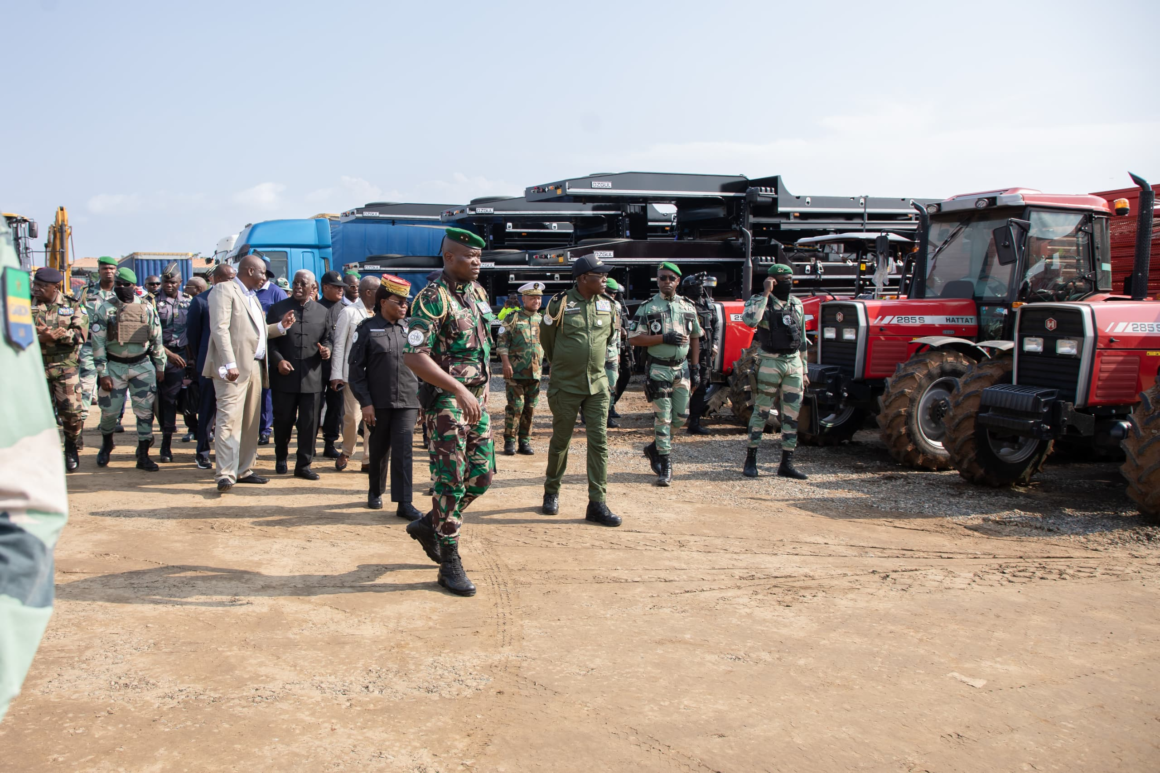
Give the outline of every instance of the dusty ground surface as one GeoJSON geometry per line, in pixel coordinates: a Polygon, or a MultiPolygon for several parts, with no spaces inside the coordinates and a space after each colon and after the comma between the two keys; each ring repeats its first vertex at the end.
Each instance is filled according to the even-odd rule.
{"type": "MultiPolygon", "coordinates": [[[[1139,523],[1112,464],[1057,463],[1032,488],[1011,492],[973,490],[952,474],[898,470],[871,431],[841,449],[802,449],[805,484],[774,478],[776,440],[766,440],[761,479],[743,480],[741,428],[715,422],[713,437],[677,439],[675,485],[658,490],[641,451],[651,424],[638,391],[627,395],[612,451],[610,504],[626,521],[618,530],[585,524],[584,432],[578,431],[558,517],[539,515],[547,420],[538,419],[535,457],[500,457],[497,483],[469,512],[463,543],[464,563],[480,590],[473,600],[447,596],[435,584],[436,571],[392,512],[363,509],[365,477],[319,465],[319,483],[284,477],[219,498],[209,474],[194,468],[191,445],[177,444],[177,462],[152,475],[133,470],[128,434],[106,470],[97,470],[92,430],[80,472],[70,477],[72,518],[57,551],[58,605],[28,682],[0,729],[0,771],[470,771],[1155,770],[1160,768],[1160,530],[1139,523]]],[[[259,470],[272,475],[272,452],[266,449],[259,470]]],[[[426,480],[425,460],[418,456],[415,478],[426,480]]]]}

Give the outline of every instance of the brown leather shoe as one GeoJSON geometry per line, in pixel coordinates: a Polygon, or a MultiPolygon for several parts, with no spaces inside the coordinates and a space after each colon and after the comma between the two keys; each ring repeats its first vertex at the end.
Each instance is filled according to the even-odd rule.
{"type": "Polygon", "coordinates": [[[336,470],[341,471],[345,469],[348,465],[349,457],[344,453],[340,453],[335,462],[335,466],[336,470]]]}
{"type": "Polygon", "coordinates": [[[365,473],[369,473],[370,469],[370,464],[368,463],[362,463],[361,466],[360,472],[365,473]]]}

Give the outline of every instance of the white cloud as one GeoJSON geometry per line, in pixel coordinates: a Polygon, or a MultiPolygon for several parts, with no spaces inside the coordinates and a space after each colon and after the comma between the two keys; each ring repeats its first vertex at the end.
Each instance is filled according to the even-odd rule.
{"type": "Polygon", "coordinates": [[[384,193],[382,188],[362,178],[342,175],[337,186],[318,189],[307,194],[304,200],[310,203],[318,204],[331,211],[342,211],[371,202],[400,199],[401,195],[397,190],[384,193]]]}
{"type": "Polygon", "coordinates": [[[264,182],[236,193],[231,197],[234,203],[264,211],[275,211],[281,206],[281,194],[286,190],[286,186],[275,182],[264,182]]]}
{"type": "Polygon", "coordinates": [[[91,197],[87,203],[87,208],[91,213],[101,215],[120,215],[137,213],[142,209],[143,197],[138,194],[110,194],[102,193],[91,197]]]}
{"type": "Polygon", "coordinates": [[[525,186],[511,183],[504,180],[492,180],[482,176],[471,177],[460,172],[455,172],[450,180],[431,180],[420,184],[416,195],[409,198],[410,201],[454,204],[465,203],[472,199],[484,196],[518,196],[523,194],[525,186]]]}

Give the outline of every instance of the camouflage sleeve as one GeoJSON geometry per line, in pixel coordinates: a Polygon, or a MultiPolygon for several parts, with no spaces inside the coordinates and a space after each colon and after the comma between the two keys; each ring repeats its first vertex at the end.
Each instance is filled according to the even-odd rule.
{"type": "Polygon", "coordinates": [[[500,331],[497,338],[497,354],[501,356],[510,355],[509,347],[510,343],[510,336],[507,323],[500,326],[500,331]]]}
{"type": "Polygon", "coordinates": [[[443,299],[436,285],[429,285],[417,295],[412,306],[412,315],[408,321],[408,335],[404,353],[418,353],[432,355],[434,340],[440,322],[445,314],[443,299]]]}
{"type": "Polygon", "coordinates": [[[162,331],[159,316],[154,306],[152,313],[150,311],[150,336],[147,353],[156,370],[163,370],[167,360],[167,356],[162,341],[162,331]]]}
{"type": "Polygon", "coordinates": [[[705,331],[703,329],[700,323],[700,319],[695,306],[691,303],[687,303],[688,307],[687,312],[693,314],[693,329],[691,335],[694,338],[699,338],[703,336],[705,331]]]}
{"type": "Polygon", "coordinates": [[[87,312],[84,307],[77,301],[73,307],[73,312],[69,327],[71,334],[71,343],[75,346],[80,346],[86,341],[89,329],[89,321],[87,312]]]}
{"type": "Polygon", "coordinates": [[[791,300],[793,304],[795,312],[798,318],[799,328],[801,332],[801,343],[799,348],[803,361],[806,359],[808,347],[808,338],[806,334],[806,321],[805,317],[804,306],[798,298],[794,297],[791,300]]]}
{"type": "Polygon", "coordinates": [[[759,293],[752,296],[746,303],[742,317],[742,322],[747,326],[753,328],[757,328],[765,312],[767,300],[764,295],[759,293]]]}
{"type": "Polygon", "coordinates": [[[104,376],[107,362],[106,341],[107,332],[105,322],[105,315],[101,313],[105,308],[102,304],[97,310],[90,323],[90,338],[95,370],[98,378],[104,376]]]}
{"type": "Polygon", "coordinates": [[[627,336],[629,340],[648,333],[647,329],[644,323],[649,305],[647,301],[639,306],[636,312],[628,324],[628,331],[627,336]]]}

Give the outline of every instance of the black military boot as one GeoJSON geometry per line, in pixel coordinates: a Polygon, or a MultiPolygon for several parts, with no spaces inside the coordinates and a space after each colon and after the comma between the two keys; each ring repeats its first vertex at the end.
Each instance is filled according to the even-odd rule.
{"type": "Polygon", "coordinates": [[[620,425],[610,413],[607,419],[606,424],[607,428],[620,428],[620,425]]]}
{"type": "Polygon", "coordinates": [[[650,460],[650,466],[654,473],[659,476],[661,472],[659,457],[656,447],[655,441],[644,447],[643,451],[644,455],[650,460]]]}
{"type": "Polygon", "coordinates": [[[522,455],[534,455],[534,451],[532,448],[528,439],[524,438],[519,440],[518,449],[518,453],[522,455]]]}
{"type": "Polygon", "coordinates": [[[71,472],[75,471],[79,466],[79,458],[77,446],[72,439],[66,438],[64,442],[64,452],[66,471],[71,472]]]}
{"type": "Polygon", "coordinates": [[[414,521],[423,517],[423,514],[409,502],[400,502],[397,507],[396,516],[409,521],[414,521]]]}
{"type": "Polygon", "coordinates": [[[381,510],[383,506],[381,495],[371,490],[368,494],[367,505],[368,509],[381,510]]]}
{"type": "Polygon", "coordinates": [[[672,477],[672,468],[670,454],[658,455],[661,470],[658,478],[657,485],[663,487],[667,487],[671,485],[672,477]]]}
{"type": "Polygon", "coordinates": [[[549,493],[545,492],[543,496],[542,511],[543,515],[557,515],[559,512],[559,497],[558,493],[549,493]]]}
{"type": "Polygon", "coordinates": [[[337,459],[340,454],[335,445],[335,440],[329,439],[325,440],[323,457],[333,459],[337,459]]]}
{"type": "Polygon", "coordinates": [[[780,464],[777,475],[784,477],[800,480],[807,480],[808,476],[796,470],[793,465],[793,451],[783,450],[780,464]]]}
{"type": "Polygon", "coordinates": [[[173,459],[171,447],[172,439],[172,433],[163,433],[163,437],[159,452],[159,461],[163,463],[171,463],[173,459]]]}
{"type": "Polygon", "coordinates": [[[508,456],[515,455],[516,452],[515,447],[515,438],[504,437],[504,443],[503,454],[508,456]]]}
{"type": "Polygon", "coordinates": [[[438,584],[456,595],[465,596],[473,596],[476,592],[476,587],[466,576],[459,554],[457,543],[442,545],[443,561],[440,566],[438,577],[438,584]]]}
{"type": "Polygon", "coordinates": [[[420,543],[426,554],[434,563],[442,564],[441,546],[433,525],[431,521],[432,513],[430,512],[422,517],[408,524],[406,528],[407,534],[420,543]]]}
{"type": "Polygon", "coordinates": [[[114,439],[112,434],[102,434],[102,446],[97,456],[96,462],[99,467],[107,466],[110,460],[111,452],[115,447],[114,439]]]}
{"type": "Polygon", "coordinates": [[[690,417],[686,432],[692,435],[710,435],[709,431],[701,425],[701,420],[699,416],[694,417],[690,417]]]}
{"type": "Polygon", "coordinates": [[[621,416],[614,406],[611,406],[609,410],[609,417],[615,419],[621,418],[621,416]]]}
{"type": "Polygon", "coordinates": [[[149,450],[153,443],[152,439],[149,440],[142,440],[138,442],[136,453],[137,460],[136,465],[137,469],[153,472],[159,470],[159,466],[149,457],[149,450]]]}
{"type": "Polygon", "coordinates": [[[758,448],[748,448],[746,458],[743,469],[743,475],[747,477],[754,478],[758,477],[757,458],[758,448]]]}
{"type": "Polygon", "coordinates": [[[600,525],[611,527],[616,527],[622,524],[621,518],[611,513],[605,502],[598,502],[590,501],[587,508],[586,515],[586,521],[594,522],[600,525]]]}

